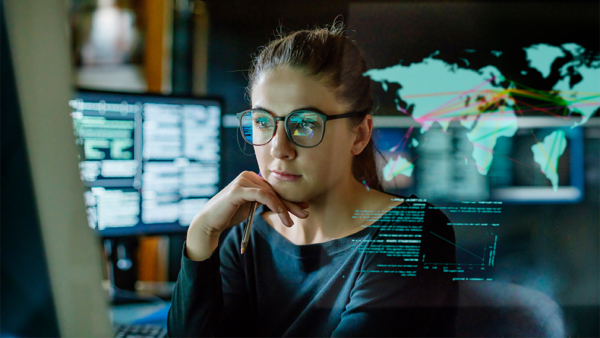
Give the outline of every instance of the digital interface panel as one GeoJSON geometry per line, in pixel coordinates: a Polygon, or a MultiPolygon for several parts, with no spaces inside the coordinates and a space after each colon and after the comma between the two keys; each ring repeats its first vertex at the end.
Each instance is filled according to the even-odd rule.
{"type": "Polygon", "coordinates": [[[211,99],[183,98],[81,91],[69,102],[72,112],[76,141],[82,148],[80,163],[81,179],[89,189],[85,194],[89,225],[106,236],[184,231],[197,213],[218,190],[220,182],[220,135],[221,105],[219,101],[211,99]]]}
{"type": "MultiPolygon", "coordinates": [[[[390,231],[384,244],[380,245],[379,253],[396,256],[401,255],[405,265],[389,267],[377,272],[396,273],[407,276],[416,276],[421,269],[453,273],[457,281],[491,281],[501,273],[497,269],[496,251],[506,250],[502,241],[502,232],[510,215],[504,213],[507,208],[513,209],[510,205],[571,204],[579,203],[585,197],[584,180],[584,129],[569,126],[544,117],[519,118],[518,123],[520,127],[512,137],[501,137],[496,140],[493,162],[488,167],[485,174],[481,173],[473,156],[475,146],[469,141],[468,134],[459,123],[451,123],[446,130],[434,124],[427,133],[420,133],[408,118],[377,118],[373,138],[380,153],[376,156],[381,173],[380,180],[385,190],[404,196],[418,195],[419,202],[429,202],[435,206],[426,206],[422,203],[423,209],[407,210],[398,220],[410,226],[383,230],[390,231]],[[456,234],[455,242],[441,234],[424,232],[422,224],[427,221],[417,217],[427,209],[438,209],[448,216],[456,234]],[[438,246],[453,246],[456,251],[457,262],[437,260],[421,252],[420,241],[423,236],[433,236],[438,246]]],[[[356,218],[368,218],[380,215],[368,213],[356,213],[356,218]]],[[[368,191],[370,182],[362,182],[368,191]]]]}

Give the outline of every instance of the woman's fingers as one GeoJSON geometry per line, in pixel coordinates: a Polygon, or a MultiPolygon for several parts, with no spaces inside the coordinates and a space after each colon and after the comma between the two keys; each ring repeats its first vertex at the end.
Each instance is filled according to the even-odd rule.
{"type": "Polygon", "coordinates": [[[308,208],[308,203],[304,202],[295,203],[282,199],[276,192],[270,184],[255,173],[251,172],[244,172],[222,190],[216,195],[208,201],[207,205],[195,216],[192,222],[195,228],[207,229],[212,233],[220,233],[227,228],[244,221],[248,216],[250,206],[253,201],[266,206],[278,215],[281,221],[285,226],[290,227],[294,224],[290,214],[293,214],[300,218],[307,218],[309,214],[302,209],[308,208]]]}
{"type": "Polygon", "coordinates": [[[263,204],[267,205],[271,210],[278,214],[283,224],[289,227],[293,226],[293,222],[287,211],[288,211],[285,205],[282,200],[278,198],[275,194],[268,191],[261,187],[259,188],[242,188],[242,198],[247,201],[256,201],[263,204]]]}
{"type": "Polygon", "coordinates": [[[307,209],[309,207],[309,203],[307,202],[295,202],[295,204],[296,204],[302,208],[303,209],[307,209]]]}
{"type": "MultiPolygon", "coordinates": [[[[300,218],[307,218],[309,215],[307,211],[301,206],[297,203],[281,199],[283,203],[287,208],[289,212],[300,218]]],[[[303,202],[301,203],[303,203],[307,204],[309,203],[303,202]]]]}

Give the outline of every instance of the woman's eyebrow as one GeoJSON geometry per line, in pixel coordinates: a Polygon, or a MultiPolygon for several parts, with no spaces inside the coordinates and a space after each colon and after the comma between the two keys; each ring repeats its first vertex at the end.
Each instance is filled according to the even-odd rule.
{"type": "Polygon", "coordinates": [[[260,106],[254,106],[250,109],[257,110],[264,110],[268,112],[270,112],[269,110],[260,106]]]}
{"type": "Polygon", "coordinates": [[[293,110],[295,111],[304,110],[308,110],[319,113],[326,115],[319,109],[315,107],[311,106],[307,107],[304,107],[293,110]]]}
{"type": "MultiPolygon", "coordinates": [[[[319,109],[313,106],[307,106],[309,107],[305,107],[297,108],[289,112],[289,113],[297,111],[306,110],[312,111],[326,115],[319,109]]],[[[268,109],[265,108],[260,106],[255,106],[250,109],[261,110],[262,110],[272,113],[274,113],[268,109]]]]}

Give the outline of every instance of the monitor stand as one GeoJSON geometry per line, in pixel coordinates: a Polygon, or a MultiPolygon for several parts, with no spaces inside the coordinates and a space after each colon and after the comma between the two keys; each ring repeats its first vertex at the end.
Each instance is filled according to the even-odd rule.
{"type": "Polygon", "coordinates": [[[135,285],[138,277],[137,250],[139,243],[138,237],[121,237],[117,238],[104,239],[103,242],[108,264],[108,272],[110,283],[110,289],[111,303],[117,304],[147,302],[148,300],[136,294],[136,290],[135,285]]]}

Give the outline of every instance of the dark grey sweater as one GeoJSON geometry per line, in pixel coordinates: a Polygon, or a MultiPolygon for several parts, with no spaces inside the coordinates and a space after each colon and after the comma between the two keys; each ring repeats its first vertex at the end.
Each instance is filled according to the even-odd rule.
{"type": "MultiPolygon", "coordinates": [[[[248,246],[244,255],[240,255],[240,245],[245,222],[233,227],[221,241],[220,245],[210,258],[201,262],[192,261],[184,255],[168,318],[168,332],[171,337],[189,336],[321,336],[454,336],[455,306],[458,299],[458,284],[452,281],[453,274],[431,269],[424,269],[423,262],[455,263],[455,247],[437,236],[443,237],[454,244],[454,230],[443,213],[420,201],[413,195],[405,202],[390,210],[374,224],[346,237],[319,244],[295,245],[272,228],[260,215],[269,209],[265,206],[257,208],[248,246]]],[[[357,210],[356,218],[366,214],[357,210]]]]}

